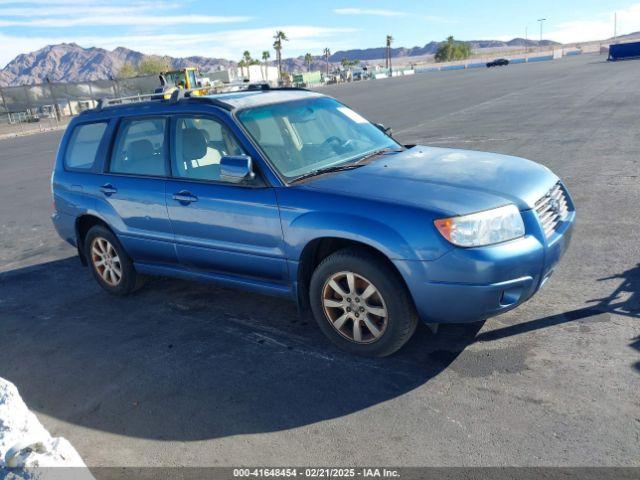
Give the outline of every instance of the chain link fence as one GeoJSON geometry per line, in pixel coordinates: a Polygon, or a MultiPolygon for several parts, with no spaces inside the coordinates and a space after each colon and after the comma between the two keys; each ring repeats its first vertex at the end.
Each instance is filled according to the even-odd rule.
{"type": "Polygon", "coordinates": [[[159,85],[158,75],[148,75],[134,78],[65,83],[57,82],[9,87],[0,87],[0,133],[18,133],[33,130],[45,130],[57,127],[68,122],[69,118],[87,109],[95,107],[98,99],[140,95],[153,92],[159,85]]]}

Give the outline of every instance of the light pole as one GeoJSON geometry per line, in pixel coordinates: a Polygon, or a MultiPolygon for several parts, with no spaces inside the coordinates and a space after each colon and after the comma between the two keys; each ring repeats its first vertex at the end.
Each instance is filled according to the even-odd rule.
{"type": "Polygon", "coordinates": [[[546,18],[542,18],[537,20],[539,22],[540,26],[540,36],[539,47],[539,51],[541,51],[541,50],[542,44],[541,46],[542,38],[543,26],[543,22],[547,20],[546,18]]]}

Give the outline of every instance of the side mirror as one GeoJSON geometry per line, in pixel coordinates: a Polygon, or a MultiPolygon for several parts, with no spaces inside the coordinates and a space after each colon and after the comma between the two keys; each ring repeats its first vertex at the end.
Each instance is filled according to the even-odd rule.
{"type": "Polygon", "coordinates": [[[386,127],[382,124],[376,123],[374,125],[385,134],[391,137],[393,133],[393,131],[390,127],[386,127]]]}
{"type": "Polygon", "coordinates": [[[252,159],[247,156],[223,156],[220,161],[220,180],[226,182],[237,184],[247,180],[252,180],[255,176],[252,167],[252,159]]]}

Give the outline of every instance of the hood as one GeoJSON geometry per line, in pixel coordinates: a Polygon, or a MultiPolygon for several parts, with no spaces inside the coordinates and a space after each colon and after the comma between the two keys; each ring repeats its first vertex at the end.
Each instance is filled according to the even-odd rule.
{"type": "Polygon", "coordinates": [[[513,203],[521,210],[531,209],[534,205],[559,179],[545,166],[522,158],[492,153],[456,149],[416,146],[401,152],[385,155],[360,168],[316,177],[303,184],[299,188],[339,193],[365,198],[371,198],[415,206],[450,215],[461,215],[493,208],[513,203]]]}

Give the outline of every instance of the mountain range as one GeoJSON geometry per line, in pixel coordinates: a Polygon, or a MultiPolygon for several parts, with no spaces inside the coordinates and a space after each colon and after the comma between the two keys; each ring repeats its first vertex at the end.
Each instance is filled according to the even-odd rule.
{"type": "MultiPolygon", "coordinates": [[[[111,51],[98,47],[84,48],[73,42],[46,46],[34,52],[19,55],[0,70],[0,86],[7,86],[43,83],[48,79],[53,82],[63,81],[67,82],[108,79],[115,77],[123,66],[128,63],[138,66],[145,58],[154,57],[121,46],[111,51]]],[[[166,57],[172,68],[178,69],[187,66],[197,67],[202,72],[235,66],[236,62],[231,60],[198,56],[180,58],[166,57]]],[[[334,52],[330,57],[330,62],[337,63],[343,59],[367,61],[385,58],[385,47],[378,48],[358,49],[334,52]]],[[[530,46],[538,46],[538,41],[515,38],[507,42],[492,40],[468,41],[474,49],[530,46]]],[[[404,47],[392,48],[392,58],[431,55],[436,52],[439,42],[432,41],[421,47],[406,48],[404,47]]],[[[304,70],[306,66],[303,57],[283,59],[283,68],[289,71],[304,70]]],[[[312,69],[324,69],[325,65],[323,56],[315,56],[311,65],[312,69]]],[[[558,44],[544,39],[540,44],[545,46],[558,44]]]]}
{"type": "MultiPolygon", "coordinates": [[[[480,49],[514,47],[534,47],[539,45],[543,46],[560,45],[559,43],[548,40],[537,41],[533,40],[526,40],[522,38],[515,38],[507,42],[495,40],[474,40],[466,42],[475,50],[480,49]]],[[[351,60],[359,60],[363,61],[381,59],[385,58],[385,47],[378,48],[358,49],[335,52],[332,56],[333,61],[339,61],[344,58],[351,60]]],[[[409,57],[435,54],[441,42],[432,41],[421,47],[417,47],[408,48],[404,47],[392,48],[392,57],[396,58],[401,57],[409,57]]]]}

